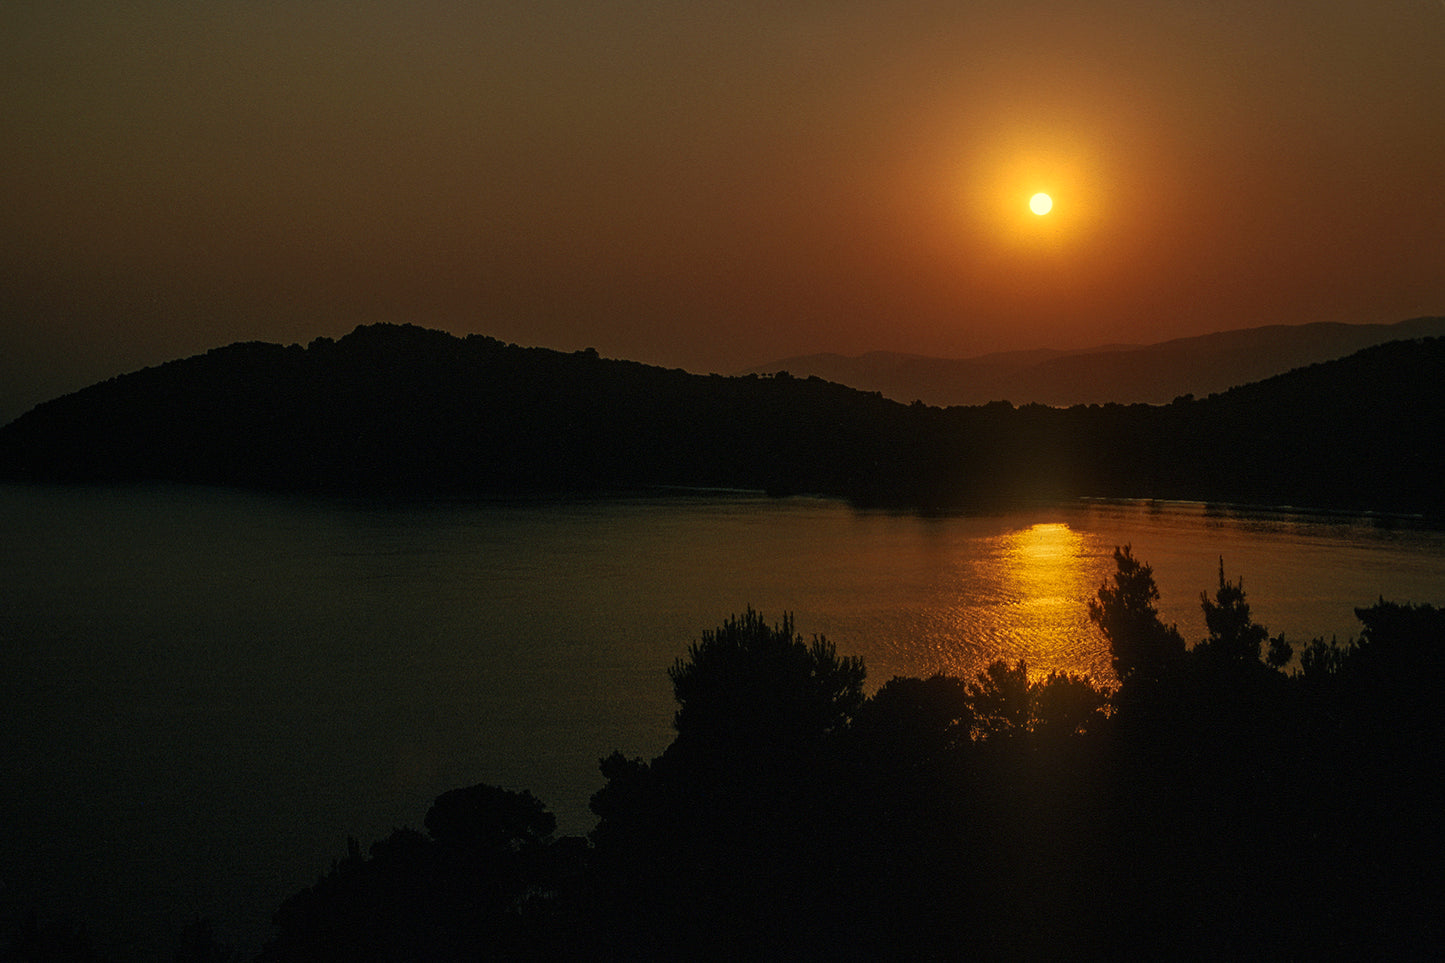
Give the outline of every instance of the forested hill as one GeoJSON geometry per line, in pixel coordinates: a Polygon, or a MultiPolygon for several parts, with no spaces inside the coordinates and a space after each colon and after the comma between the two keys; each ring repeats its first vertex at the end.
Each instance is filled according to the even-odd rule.
{"type": "Polygon", "coordinates": [[[814,378],[701,376],[600,357],[517,347],[476,335],[463,339],[413,326],[375,325],[306,346],[242,343],[119,377],[39,406],[0,430],[0,475],[13,480],[164,480],[286,490],[414,496],[626,491],[660,486],[731,487],[837,495],[864,504],[966,508],[1022,499],[1092,496],[1180,498],[1442,514],[1445,507],[1438,480],[1445,475],[1445,338],[1395,342],[1218,395],[1161,406],[1013,407],[1005,403],[948,409],[904,405],[814,378]]]}

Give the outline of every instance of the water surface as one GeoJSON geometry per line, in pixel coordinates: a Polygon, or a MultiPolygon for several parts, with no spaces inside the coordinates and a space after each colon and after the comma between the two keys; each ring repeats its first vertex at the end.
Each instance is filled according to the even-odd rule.
{"type": "Polygon", "coordinates": [[[1112,548],[1126,542],[1157,571],[1163,613],[1193,641],[1204,634],[1197,596],[1215,585],[1221,555],[1231,578],[1242,574],[1257,620],[1295,639],[1355,633],[1354,608],[1378,599],[1445,603],[1445,535],[1361,519],[1233,512],[1194,505],[1077,505],[986,517],[860,513],[832,501],[744,496],[403,507],[265,496],[200,488],[0,487],[0,697],[7,771],[0,798],[7,825],[0,846],[3,909],[36,903],[142,939],[203,915],[254,942],[279,898],[311,882],[344,852],[348,834],[369,842],[399,825],[418,826],[430,800],[443,790],[482,781],[531,790],[555,810],[565,833],[590,829],[587,798],[600,784],[595,762],[614,748],[650,757],[667,745],[673,704],[665,670],[703,632],[750,605],[773,618],[789,610],[803,634],[823,633],[844,653],[864,656],[872,689],[894,675],[973,674],[994,658],[1025,659],[1035,674],[1057,669],[1110,679],[1107,647],[1087,619],[1086,601],[1112,570],[1112,548]]]}

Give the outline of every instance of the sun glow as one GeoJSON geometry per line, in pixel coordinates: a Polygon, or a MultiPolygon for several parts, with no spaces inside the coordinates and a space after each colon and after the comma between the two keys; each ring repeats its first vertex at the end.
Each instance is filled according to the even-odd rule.
{"type": "Polygon", "coordinates": [[[1082,242],[1098,230],[1105,205],[1105,195],[1101,172],[1109,165],[1105,150],[1083,136],[1051,137],[1038,130],[1001,131],[994,140],[969,151],[956,174],[962,205],[960,228],[998,251],[1014,251],[1030,255],[1080,251],[1082,242]]]}

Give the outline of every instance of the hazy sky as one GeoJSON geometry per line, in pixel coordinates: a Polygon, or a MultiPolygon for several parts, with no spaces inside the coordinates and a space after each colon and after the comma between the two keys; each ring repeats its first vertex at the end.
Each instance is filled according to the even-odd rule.
{"type": "Polygon", "coordinates": [[[955,356],[1012,348],[1140,342],[1269,323],[1386,322],[1445,311],[1445,0],[1043,0],[758,2],[339,0],[17,0],[0,4],[0,420],[52,395],[116,373],[238,340],[306,341],[384,319],[719,373],[801,352],[889,350],[955,356]],[[1053,213],[1036,218],[1026,204],[1036,190],[1054,195],[1053,213]]]}

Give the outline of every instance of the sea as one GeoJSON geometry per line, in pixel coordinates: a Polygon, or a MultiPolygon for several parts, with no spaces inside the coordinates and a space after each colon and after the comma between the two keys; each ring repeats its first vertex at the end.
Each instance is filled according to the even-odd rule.
{"type": "Polygon", "coordinates": [[[208,919],[223,942],[249,956],[263,943],[279,901],[321,877],[355,837],[363,847],[400,826],[419,828],[432,799],[447,789],[484,782],[532,792],[557,815],[559,834],[584,834],[593,826],[588,797],[602,785],[597,761],[613,751],[651,759],[669,744],[674,707],[667,669],[707,632],[750,608],[865,659],[870,692],[895,676],[974,675],[995,659],[1023,660],[1034,677],[1058,670],[1113,683],[1108,647],[1087,616],[1087,602],[1114,570],[1114,548],[1125,545],[1155,570],[1161,615],[1193,642],[1205,635],[1199,595],[1241,577],[1256,621],[1296,642],[1356,635],[1355,609],[1383,599],[1445,605],[1445,532],[1410,518],[1178,503],[1079,501],[986,515],[861,511],[837,501],[730,491],[666,492],[642,497],[410,503],[273,495],[193,486],[1,486],[0,506],[0,942],[29,914],[76,923],[113,959],[168,958],[183,925],[208,919]]]}

